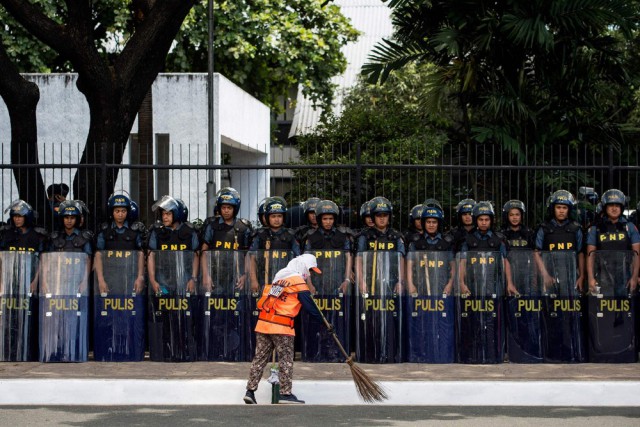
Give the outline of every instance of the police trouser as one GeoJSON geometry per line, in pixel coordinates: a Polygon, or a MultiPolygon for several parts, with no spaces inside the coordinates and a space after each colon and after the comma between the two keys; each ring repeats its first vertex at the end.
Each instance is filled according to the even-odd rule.
{"type": "Polygon", "coordinates": [[[191,308],[194,304],[193,297],[182,297],[167,295],[151,297],[151,311],[149,321],[149,343],[150,357],[152,361],[179,362],[195,361],[197,354],[193,316],[191,308]]]}
{"type": "Polygon", "coordinates": [[[515,363],[541,363],[543,359],[541,320],[542,304],[542,297],[507,297],[507,320],[508,324],[507,345],[509,361],[515,363]]]}
{"type": "Polygon", "coordinates": [[[585,361],[586,352],[584,319],[581,308],[585,306],[583,297],[574,297],[556,298],[546,295],[543,311],[543,350],[545,363],[577,363],[585,361]]]}
{"type": "Polygon", "coordinates": [[[488,298],[476,298],[472,297],[462,298],[458,306],[463,310],[458,316],[458,362],[470,364],[489,364],[502,363],[504,358],[504,348],[505,340],[504,335],[503,302],[502,297],[488,298]]]}
{"type": "Polygon", "coordinates": [[[407,344],[407,362],[416,363],[453,363],[455,359],[455,331],[454,327],[455,309],[454,297],[428,297],[422,296],[418,298],[410,296],[405,296],[406,305],[404,311],[408,333],[406,338],[407,344]]]}

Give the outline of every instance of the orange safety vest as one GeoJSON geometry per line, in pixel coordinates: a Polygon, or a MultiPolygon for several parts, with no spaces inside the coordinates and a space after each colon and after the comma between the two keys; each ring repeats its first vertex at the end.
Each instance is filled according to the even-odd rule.
{"type": "Polygon", "coordinates": [[[308,291],[309,287],[301,276],[295,276],[280,281],[271,285],[266,283],[261,297],[256,306],[260,311],[255,331],[266,334],[295,335],[294,324],[294,318],[299,312],[302,305],[298,299],[298,293],[302,291],[308,291]]]}

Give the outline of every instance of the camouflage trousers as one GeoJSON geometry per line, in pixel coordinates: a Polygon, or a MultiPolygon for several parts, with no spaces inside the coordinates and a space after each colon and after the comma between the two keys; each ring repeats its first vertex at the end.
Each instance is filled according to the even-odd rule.
{"type": "Polygon", "coordinates": [[[274,347],[278,357],[280,389],[280,394],[291,394],[292,386],[293,365],[294,353],[294,336],[290,335],[268,334],[257,333],[256,334],[256,344],[255,355],[252,362],[247,387],[248,390],[256,390],[263,374],[264,369],[272,357],[274,347]]]}

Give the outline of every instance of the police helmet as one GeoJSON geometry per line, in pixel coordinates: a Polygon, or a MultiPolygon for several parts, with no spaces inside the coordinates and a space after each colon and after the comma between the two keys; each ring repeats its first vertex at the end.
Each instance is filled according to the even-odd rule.
{"type": "Polygon", "coordinates": [[[391,216],[393,211],[393,207],[390,201],[386,197],[377,196],[369,201],[369,205],[370,213],[372,217],[379,213],[386,213],[391,216]]]}
{"type": "Polygon", "coordinates": [[[442,209],[436,206],[431,206],[429,207],[425,206],[422,212],[421,219],[423,230],[425,229],[425,223],[428,218],[434,218],[438,220],[440,227],[444,221],[444,213],[442,209]]]}
{"type": "Polygon", "coordinates": [[[437,199],[432,198],[428,198],[421,204],[425,207],[436,207],[443,211],[442,205],[440,203],[437,199]]]}
{"type": "Polygon", "coordinates": [[[569,206],[569,208],[574,208],[576,204],[575,198],[569,191],[565,190],[558,190],[551,194],[548,204],[551,207],[557,204],[561,204],[569,206]]]}
{"type": "MultiPolygon", "coordinates": [[[[367,217],[371,217],[371,215],[369,201],[367,201],[361,205],[360,212],[360,217],[363,222],[364,220],[364,218],[367,217]]],[[[640,207],[640,202],[639,205],[640,207]]]]}
{"type": "Polygon", "coordinates": [[[604,208],[610,204],[617,204],[621,205],[622,209],[625,209],[627,205],[627,200],[623,192],[617,189],[609,189],[602,194],[601,202],[604,208]]]}
{"type": "Polygon", "coordinates": [[[317,205],[315,209],[316,216],[319,220],[322,215],[329,214],[334,215],[337,220],[338,215],[339,217],[340,210],[337,204],[330,200],[321,200],[317,205]]]}
{"type": "Polygon", "coordinates": [[[128,212],[127,219],[130,223],[134,222],[139,220],[139,208],[138,204],[134,200],[130,200],[130,208],[128,212]]]}
{"type": "Polygon", "coordinates": [[[184,222],[188,221],[188,216],[189,212],[188,207],[184,201],[182,199],[176,198],[177,203],[178,201],[179,207],[179,221],[184,222]]]}
{"type": "Polygon", "coordinates": [[[486,215],[490,216],[492,223],[495,216],[495,212],[493,206],[490,202],[486,201],[482,201],[475,204],[473,208],[472,215],[475,224],[479,216],[486,215]]]}
{"type": "Polygon", "coordinates": [[[316,209],[321,199],[320,199],[316,197],[313,197],[308,199],[308,200],[304,202],[304,214],[305,218],[310,212],[316,213],[316,209]]]}
{"type": "MultiPolygon", "coordinates": [[[[598,202],[598,203],[595,208],[595,211],[596,215],[601,215],[603,210],[603,207],[602,202],[598,202]]],[[[640,203],[639,204],[640,206],[640,203]]]]}
{"type": "Polygon", "coordinates": [[[464,213],[473,213],[474,206],[476,205],[476,201],[472,199],[462,199],[456,206],[456,212],[458,216],[462,215],[464,213]]]}
{"type": "Polygon", "coordinates": [[[123,195],[112,195],[108,200],[108,211],[112,214],[114,208],[119,207],[123,207],[130,211],[131,207],[131,200],[127,196],[123,195]]]}
{"type": "Polygon", "coordinates": [[[420,204],[421,205],[417,205],[412,208],[409,214],[409,220],[411,225],[413,225],[413,221],[417,219],[421,219],[422,213],[423,213],[424,205],[420,204]]]}
{"type": "Polygon", "coordinates": [[[219,190],[216,196],[216,204],[214,210],[218,214],[220,209],[223,204],[231,205],[233,207],[234,217],[237,216],[241,204],[241,200],[239,192],[233,188],[229,187],[226,187],[220,190],[219,190]]]}
{"type": "Polygon", "coordinates": [[[159,215],[160,215],[159,220],[161,217],[161,211],[165,211],[173,213],[173,222],[181,221],[181,206],[179,202],[174,198],[168,195],[165,195],[158,201],[152,205],[152,211],[159,215]]]}
{"type": "Polygon", "coordinates": [[[73,200],[67,200],[60,203],[58,211],[58,214],[61,218],[67,216],[76,216],[79,220],[82,215],[81,207],[73,200]]]}
{"type": "Polygon", "coordinates": [[[525,205],[522,201],[515,199],[507,201],[504,205],[502,209],[502,220],[504,224],[508,224],[508,213],[513,209],[519,209],[522,216],[522,222],[524,219],[524,215],[526,211],[525,205]]]}
{"type": "Polygon", "coordinates": [[[272,197],[265,203],[264,214],[266,218],[273,214],[283,214],[283,216],[286,216],[287,208],[286,204],[282,198],[278,197],[272,197]]]}
{"type": "Polygon", "coordinates": [[[25,225],[33,225],[37,217],[37,213],[33,209],[30,204],[23,200],[19,199],[12,202],[9,207],[5,210],[5,214],[8,213],[10,218],[14,216],[23,216],[25,219],[25,225]]]}

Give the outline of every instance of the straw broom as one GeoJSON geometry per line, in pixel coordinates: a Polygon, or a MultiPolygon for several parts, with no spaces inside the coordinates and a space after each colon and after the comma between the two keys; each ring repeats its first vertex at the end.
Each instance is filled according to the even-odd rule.
{"type": "Polygon", "coordinates": [[[336,334],[332,326],[327,320],[314,299],[314,303],[318,309],[326,327],[328,329],[341,352],[346,359],[345,361],[349,366],[358,394],[364,401],[369,403],[378,402],[388,399],[388,396],[384,390],[378,383],[371,379],[365,371],[355,364],[351,356],[348,355],[336,334]]]}

